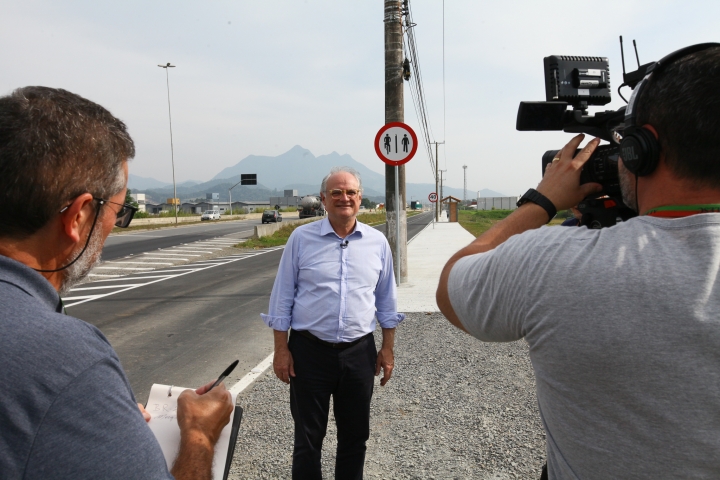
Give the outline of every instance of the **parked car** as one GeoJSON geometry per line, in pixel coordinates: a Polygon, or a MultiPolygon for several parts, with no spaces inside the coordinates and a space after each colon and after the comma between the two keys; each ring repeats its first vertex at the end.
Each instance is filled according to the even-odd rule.
{"type": "Polygon", "coordinates": [[[208,210],[203,213],[201,217],[201,221],[208,220],[220,220],[221,217],[219,212],[217,211],[212,210],[208,210]]]}
{"type": "Polygon", "coordinates": [[[278,210],[265,210],[261,218],[262,224],[273,222],[282,222],[282,216],[278,210]]]}

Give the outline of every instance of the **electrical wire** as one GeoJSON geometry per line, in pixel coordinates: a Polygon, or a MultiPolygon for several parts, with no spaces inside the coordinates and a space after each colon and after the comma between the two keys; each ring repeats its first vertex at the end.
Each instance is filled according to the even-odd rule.
{"type": "Polygon", "coordinates": [[[417,46],[413,28],[416,24],[413,22],[412,11],[408,0],[403,40],[403,48],[406,56],[410,61],[411,66],[413,73],[409,82],[410,91],[417,117],[420,125],[421,135],[424,141],[430,163],[431,171],[434,178],[436,168],[431,146],[431,136],[434,137],[430,124],[428,119],[429,115],[422,82],[422,77],[417,46]]]}

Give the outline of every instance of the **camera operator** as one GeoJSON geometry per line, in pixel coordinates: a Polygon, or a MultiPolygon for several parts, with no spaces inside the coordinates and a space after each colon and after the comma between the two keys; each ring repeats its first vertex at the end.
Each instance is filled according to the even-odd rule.
{"type": "Polygon", "coordinates": [[[437,304],[451,323],[483,341],[506,342],[526,338],[536,378],[538,404],[547,439],[547,469],[550,478],[720,478],[720,196],[720,48],[714,47],[683,56],[650,76],[636,100],[636,125],[658,142],[657,166],[634,175],[619,161],[623,200],[641,215],[603,230],[542,228],[555,209],[567,209],[600,189],[600,184],[579,184],[580,170],[600,142],[593,139],[573,158],[584,136],[576,136],[560,151],[532,196],[514,212],[453,256],[443,270],[437,293],[437,304]]]}

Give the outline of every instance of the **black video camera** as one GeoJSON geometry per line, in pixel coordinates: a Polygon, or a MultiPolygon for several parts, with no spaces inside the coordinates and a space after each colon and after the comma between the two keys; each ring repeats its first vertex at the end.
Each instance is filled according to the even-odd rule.
{"type": "MultiPolygon", "coordinates": [[[[605,111],[588,116],[588,107],[608,104],[611,100],[609,62],[606,57],[572,56],[557,56],[544,57],[546,102],[520,102],[516,125],[517,131],[564,131],[570,133],[586,133],[610,142],[597,148],[582,170],[580,184],[595,182],[603,186],[602,192],[587,198],[577,206],[583,215],[580,224],[592,228],[601,228],[611,226],[635,216],[635,212],[623,204],[619,185],[618,164],[619,145],[615,131],[622,126],[625,114],[625,106],[616,111],[605,111]]],[[[557,154],[559,150],[545,152],[542,158],[542,172],[557,154]]]]}

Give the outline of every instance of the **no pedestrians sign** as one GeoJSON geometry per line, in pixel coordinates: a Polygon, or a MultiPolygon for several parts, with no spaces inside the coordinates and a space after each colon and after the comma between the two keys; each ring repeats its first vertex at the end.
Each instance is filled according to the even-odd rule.
{"type": "Polygon", "coordinates": [[[384,163],[393,166],[400,166],[410,161],[416,153],[418,146],[417,136],[411,127],[401,122],[392,122],[383,126],[378,132],[375,138],[375,149],[378,156],[384,163]]]}

